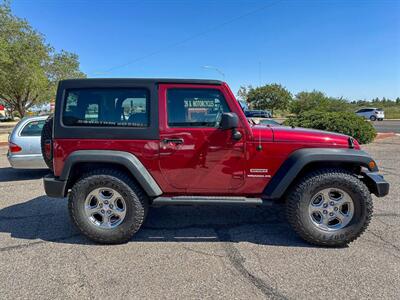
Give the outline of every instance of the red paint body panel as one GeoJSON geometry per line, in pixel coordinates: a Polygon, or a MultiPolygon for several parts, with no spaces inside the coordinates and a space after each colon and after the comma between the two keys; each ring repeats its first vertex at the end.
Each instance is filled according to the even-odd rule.
{"type": "MultiPolygon", "coordinates": [[[[307,147],[334,148],[348,148],[348,136],[313,130],[275,126],[271,127],[263,125],[250,126],[236,99],[227,85],[165,84],[159,84],[159,118],[160,140],[60,139],[54,139],[54,173],[56,177],[61,174],[65,161],[72,152],[79,150],[113,150],[124,151],[134,154],[148,170],[166,196],[189,194],[194,195],[227,195],[260,196],[266,185],[282,164],[293,151],[307,147]],[[224,131],[217,128],[172,128],[168,127],[166,107],[166,92],[168,88],[210,88],[220,90],[226,99],[231,111],[236,113],[239,118],[239,127],[236,129],[242,133],[242,139],[234,142],[231,130],[224,131]],[[164,138],[183,138],[183,144],[164,143],[164,138]]],[[[355,142],[355,148],[360,149],[359,145],[355,142]]]]}
{"type": "MultiPolygon", "coordinates": [[[[312,144],[316,144],[328,146],[328,147],[333,146],[341,148],[348,148],[348,136],[341,134],[330,132],[318,130],[301,128],[296,128],[281,126],[272,127],[274,132],[274,141],[277,142],[304,143],[308,145],[312,144]]],[[[360,149],[359,145],[357,142],[354,147],[360,149]]]]}
{"type": "MultiPolygon", "coordinates": [[[[302,128],[295,128],[283,126],[254,125],[252,128],[254,140],[271,141],[270,131],[272,130],[273,136],[273,141],[276,143],[291,143],[303,144],[305,148],[313,145],[330,148],[330,147],[345,148],[349,148],[348,139],[349,137],[345,135],[331,132],[302,128]]],[[[360,150],[360,146],[357,141],[354,141],[356,150],[360,150]]]]}
{"type": "Polygon", "coordinates": [[[53,143],[54,148],[53,156],[54,154],[53,163],[55,176],[60,176],[64,165],[65,161],[72,152],[80,150],[110,150],[125,151],[134,154],[150,172],[157,182],[161,183],[163,178],[158,172],[159,142],[156,140],[107,140],[85,139],[56,139],[53,143]]]}

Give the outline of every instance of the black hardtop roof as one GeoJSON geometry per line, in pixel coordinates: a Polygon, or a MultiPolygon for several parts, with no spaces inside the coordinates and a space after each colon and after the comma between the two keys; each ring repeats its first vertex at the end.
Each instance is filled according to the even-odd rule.
{"type": "Polygon", "coordinates": [[[86,78],[82,79],[68,79],[59,81],[65,83],[96,83],[115,83],[119,82],[123,83],[127,83],[132,82],[146,84],[172,83],[192,84],[219,85],[223,84],[223,82],[218,80],[202,79],[183,79],[161,78],[86,78]]]}

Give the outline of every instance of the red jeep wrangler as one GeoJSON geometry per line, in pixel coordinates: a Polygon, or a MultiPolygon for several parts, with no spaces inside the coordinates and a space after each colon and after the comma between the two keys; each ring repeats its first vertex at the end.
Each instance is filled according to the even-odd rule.
{"type": "Polygon", "coordinates": [[[44,157],[55,174],[44,178],[44,187],[49,197],[68,197],[70,214],[74,223],[81,232],[92,240],[103,243],[120,243],[128,241],[139,229],[143,223],[150,205],[163,204],[239,204],[260,205],[264,202],[285,199],[287,206],[287,217],[296,232],[309,243],[327,246],[343,246],[359,237],[369,224],[373,209],[371,192],[380,198],[388,193],[389,185],[378,172],[377,165],[352,137],[328,132],[279,126],[251,125],[247,120],[240,106],[226,83],[212,80],[148,79],[78,79],[59,82],[54,117],[47,122],[42,134],[44,157]]]}

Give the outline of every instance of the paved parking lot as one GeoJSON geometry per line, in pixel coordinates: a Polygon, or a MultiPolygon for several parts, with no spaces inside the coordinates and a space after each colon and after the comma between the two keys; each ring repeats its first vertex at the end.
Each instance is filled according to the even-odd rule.
{"type": "Polygon", "coordinates": [[[0,148],[0,284],[1,298],[148,298],[248,298],[255,299],[272,298],[289,299],[308,298],[351,299],[370,298],[395,299],[400,297],[400,182],[399,169],[400,137],[392,137],[365,147],[377,160],[383,173],[391,184],[391,194],[384,199],[375,199],[375,216],[367,232],[347,248],[335,249],[313,247],[300,240],[287,225],[281,206],[257,208],[241,207],[174,207],[152,208],[144,227],[132,241],[124,245],[110,246],[95,245],[77,233],[68,220],[66,201],[53,199],[44,196],[41,178],[46,171],[17,171],[9,168],[5,155],[6,148],[0,148]]]}
{"type": "Polygon", "coordinates": [[[388,133],[386,132],[391,132],[400,133],[400,120],[385,120],[383,121],[378,121],[372,122],[373,126],[376,128],[377,132],[388,133]]]}

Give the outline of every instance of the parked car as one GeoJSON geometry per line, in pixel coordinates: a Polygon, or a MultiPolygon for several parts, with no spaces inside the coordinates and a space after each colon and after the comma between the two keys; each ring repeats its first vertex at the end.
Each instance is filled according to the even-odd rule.
{"type": "Polygon", "coordinates": [[[257,110],[246,110],[245,112],[245,116],[249,118],[271,118],[272,116],[270,112],[269,111],[257,110]]]}
{"type": "Polygon", "coordinates": [[[247,120],[249,120],[250,124],[255,125],[265,125],[276,126],[280,126],[283,125],[274,120],[270,118],[263,118],[251,117],[247,117],[247,120]]]}
{"type": "Polygon", "coordinates": [[[356,114],[372,121],[377,121],[375,120],[381,121],[384,119],[385,115],[383,110],[378,108],[364,108],[362,109],[358,109],[360,110],[356,111],[356,114]]]}
{"type": "Polygon", "coordinates": [[[4,122],[12,120],[11,119],[11,117],[1,114],[0,115],[0,122],[4,122]]]}
{"type": "Polygon", "coordinates": [[[343,246],[355,240],[365,231],[372,217],[373,207],[371,193],[381,198],[389,193],[389,185],[378,172],[377,164],[360,146],[354,138],[345,135],[315,130],[278,126],[251,126],[226,83],[212,80],[154,79],[76,79],[59,82],[53,122],[46,121],[42,131],[46,161],[53,170],[53,174],[44,177],[44,188],[48,196],[62,198],[68,196],[68,208],[72,220],[81,233],[98,243],[120,243],[129,241],[144,223],[150,205],[225,204],[261,205],[269,202],[286,200],[287,217],[294,230],[305,240],[316,245],[331,246],[343,246]]]}
{"type": "Polygon", "coordinates": [[[272,119],[268,118],[269,119],[261,119],[259,120],[259,124],[268,125],[277,126],[281,126],[282,124],[272,119]]]}
{"type": "Polygon", "coordinates": [[[47,118],[47,116],[42,116],[38,117],[32,117],[24,118],[20,121],[17,124],[14,128],[9,137],[9,149],[7,155],[8,161],[13,168],[24,169],[34,169],[47,168],[47,166],[43,159],[41,148],[41,132],[47,118]]]}

